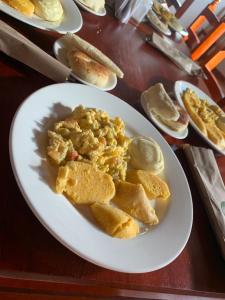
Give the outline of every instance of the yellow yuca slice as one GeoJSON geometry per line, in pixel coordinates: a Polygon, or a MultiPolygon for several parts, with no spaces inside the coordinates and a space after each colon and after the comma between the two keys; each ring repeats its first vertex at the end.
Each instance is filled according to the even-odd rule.
{"type": "Polygon", "coordinates": [[[114,237],[125,239],[134,238],[139,232],[139,227],[136,221],[130,216],[121,210],[108,204],[99,203],[95,203],[91,205],[91,210],[93,215],[97,222],[105,232],[114,237]]]}
{"type": "Polygon", "coordinates": [[[217,145],[220,149],[225,148],[225,140],[222,132],[216,125],[210,124],[206,124],[207,131],[208,137],[213,143],[217,145]]]}
{"type": "Polygon", "coordinates": [[[32,17],[34,13],[34,8],[35,8],[33,4],[30,0],[2,0],[10,6],[17,10],[23,14],[29,17],[32,17]]]}
{"type": "Polygon", "coordinates": [[[183,100],[185,107],[187,110],[191,118],[196,125],[201,131],[205,136],[207,136],[207,132],[206,127],[204,122],[199,116],[196,111],[191,104],[188,98],[189,97],[183,97],[183,100]]]}
{"type": "Polygon", "coordinates": [[[127,172],[127,175],[126,180],[133,183],[138,183],[142,184],[147,195],[149,199],[159,199],[166,200],[168,199],[170,195],[170,191],[168,186],[167,183],[157,176],[152,174],[151,172],[144,170],[132,170],[127,172]]]}
{"type": "Polygon", "coordinates": [[[59,168],[58,175],[56,181],[56,191],[59,193],[64,193],[69,199],[72,203],[79,204],[91,204],[95,202],[99,202],[104,203],[109,202],[109,200],[113,198],[115,193],[115,186],[111,176],[101,171],[96,170],[93,166],[87,163],[74,161],[69,161],[66,165],[59,168]]]}
{"type": "Polygon", "coordinates": [[[130,215],[139,220],[150,225],[154,225],[158,223],[158,218],[153,207],[151,206],[150,202],[147,197],[144,189],[142,185],[123,181],[120,181],[116,187],[116,194],[112,201],[121,209],[130,215]]]}

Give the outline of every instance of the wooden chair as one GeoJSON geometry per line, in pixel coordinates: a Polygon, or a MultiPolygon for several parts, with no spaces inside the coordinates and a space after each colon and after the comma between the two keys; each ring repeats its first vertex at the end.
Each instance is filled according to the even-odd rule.
{"type": "Polygon", "coordinates": [[[194,61],[198,60],[218,39],[225,33],[225,18],[224,16],[220,22],[219,20],[215,28],[199,46],[193,51],[191,56],[194,61]]]}
{"type": "Polygon", "coordinates": [[[216,15],[214,13],[217,7],[220,0],[215,0],[212,2],[207,6],[206,6],[200,14],[193,22],[189,27],[188,30],[189,35],[186,41],[190,48],[193,48],[193,46],[196,46],[200,44],[201,42],[198,35],[197,31],[201,28],[202,25],[208,21],[212,27],[213,28],[215,28],[219,23],[220,22],[216,15]]]}

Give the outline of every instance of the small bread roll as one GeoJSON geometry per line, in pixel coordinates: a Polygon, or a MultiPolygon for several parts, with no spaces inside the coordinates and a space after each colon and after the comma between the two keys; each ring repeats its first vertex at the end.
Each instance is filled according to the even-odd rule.
{"type": "Polygon", "coordinates": [[[83,52],[96,61],[102,65],[103,65],[108,68],[109,71],[116,74],[119,78],[123,78],[124,74],[122,70],[108,57],[102,52],[94,46],[88,42],[77,35],[68,32],[64,37],[64,41],[67,45],[68,49],[75,50],[79,50],[83,52]]]}
{"type": "Polygon", "coordinates": [[[73,73],[78,76],[82,79],[86,81],[99,87],[105,87],[107,83],[110,75],[110,71],[104,66],[94,60],[86,54],[78,50],[73,50],[75,51],[69,51],[67,56],[69,64],[72,69],[73,73]]]}
{"type": "Polygon", "coordinates": [[[63,14],[63,9],[61,4],[59,0],[32,0],[35,6],[35,14],[48,21],[58,21],[62,18],[63,14]]]}
{"type": "Polygon", "coordinates": [[[164,160],[162,152],[159,145],[152,139],[150,138],[141,137],[137,137],[131,140],[133,141],[129,144],[129,146],[128,150],[131,157],[130,161],[132,166],[136,169],[148,170],[155,174],[155,175],[160,173],[164,168],[164,160]]]}

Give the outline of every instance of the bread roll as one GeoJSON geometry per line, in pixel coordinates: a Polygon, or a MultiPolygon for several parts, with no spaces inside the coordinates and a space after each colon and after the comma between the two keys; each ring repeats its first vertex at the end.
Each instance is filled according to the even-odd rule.
{"type": "Polygon", "coordinates": [[[76,50],[68,52],[68,61],[73,73],[82,79],[86,81],[99,87],[105,87],[107,83],[110,75],[110,71],[104,66],[94,60],[84,53],[80,51],[76,50]]]}
{"type": "Polygon", "coordinates": [[[151,171],[155,175],[160,173],[164,168],[164,160],[162,152],[159,145],[152,139],[150,138],[141,137],[137,137],[132,140],[132,141],[129,145],[129,146],[128,150],[131,158],[130,161],[132,166],[137,169],[147,170],[151,171]]]}
{"type": "Polygon", "coordinates": [[[61,4],[59,0],[32,0],[35,6],[35,14],[48,21],[58,21],[62,18],[63,14],[63,9],[61,4]]]}
{"type": "Polygon", "coordinates": [[[81,3],[90,8],[96,12],[98,12],[102,9],[104,8],[105,4],[105,0],[79,0],[81,3]]]}
{"type": "Polygon", "coordinates": [[[17,10],[23,14],[29,17],[32,17],[34,12],[34,7],[33,3],[29,0],[4,0],[4,2],[8,4],[10,6],[17,10]]]}
{"type": "Polygon", "coordinates": [[[67,47],[71,49],[71,50],[76,49],[77,49],[85,53],[90,57],[106,67],[112,72],[116,74],[119,78],[123,78],[124,75],[120,68],[110,59],[99,50],[95,47],[75,34],[67,33],[64,39],[64,40],[67,45],[67,47]]]}

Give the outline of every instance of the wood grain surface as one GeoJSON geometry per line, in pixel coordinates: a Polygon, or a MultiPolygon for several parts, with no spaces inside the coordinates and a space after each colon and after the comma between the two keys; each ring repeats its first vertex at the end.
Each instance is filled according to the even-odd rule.
{"type": "MultiPolygon", "coordinates": [[[[177,259],[167,266],[155,272],[135,275],[115,272],[101,268],[84,260],[61,245],[39,222],[32,213],[23,198],[15,181],[10,164],[8,143],[10,126],[14,115],[18,107],[27,96],[38,89],[54,83],[42,75],[0,52],[0,75],[1,165],[0,179],[1,185],[0,212],[0,299],[113,299],[119,298],[128,299],[170,299],[225,298],[225,264],[223,260],[200,197],[185,160],[182,150],[178,149],[176,153],[186,173],[191,189],[193,199],[194,215],[193,226],[190,238],[186,246],[177,259]]],[[[142,91],[158,81],[162,82],[168,91],[172,91],[175,80],[186,80],[196,85],[213,97],[213,90],[209,90],[205,81],[201,78],[189,76],[183,71],[179,69],[162,54],[144,41],[146,30],[141,27],[136,27],[131,24],[122,24],[110,16],[98,17],[86,12],[82,12],[84,24],[78,35],[86,39],[105,53],[123,69],[125,76],[123,80],[119,80],[115,89],[110,92],[124,100],[145,115],[140,105],[140,95],[142,91]]],[[[53,56],[52,46],[60,34],[41,30],[22,23],[0,12],[1,19],[23,34],[47,52],[53,56]]],[[[190,127],[190,134],[184,141],[179,140],[163,135],[171,145],[186,143],[197,145],[208,146],[190,127]]],[[[224,180],[225,176],[225,157],[217,156],[217,161],[224,180]]],[[[178,48],[188,54],[188,49],[184,43],[179,43],[178,48]]],[[[148,33],[153,30],[149,26],[148,33]]]]}

